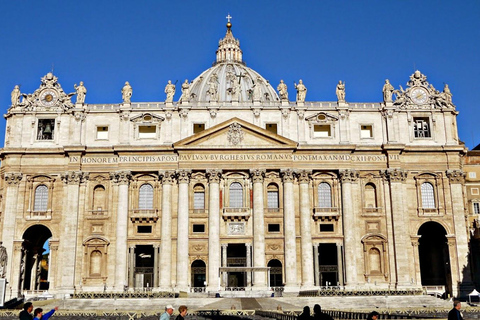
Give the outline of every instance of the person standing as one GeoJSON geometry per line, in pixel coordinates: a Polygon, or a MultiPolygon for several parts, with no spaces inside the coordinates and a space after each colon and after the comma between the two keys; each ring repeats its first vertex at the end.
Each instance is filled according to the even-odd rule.
{"type": "Polygon", "coordinates": [[[43,313],[43,309],[41,308],[36,308],[34,312],[34,320],[38,319],[39,320],[46,320],[50,318],[54,313],[54,312],[58,310],[58,307],[55,307],[55,308],[48,312],[44,314],[43,313]]]}
{"type": "Polygon", "coordinates": [[[33,304],[30,302],[26,302],[23,307],[25,309],[19,313],[19,320],[31,320],[33,319],[33,315],[31,314],[33,310],[33,304]]]}
{"type": "Polygon", "coordinates": [[[367,316],[367,320],[377,320],[379,315],[379,313],[375,311],[373,311],[367,316]]]}
{"type": "Polygon", "coordinates": [[[305,306],[303,309],[303,312],[296,318],[299,320],[311,320],[314,318],[311,315],[310,308],[309,306],[305,306]]]}
{"type": "Polygon", "coordinates": [[[461,307],[461,302],[458,300],[454,300],[453,304],[453,308],[448,314],[448,320],[463,320],[463,317],[460,311],[461,307]]]}
{"type": "Polygon", "coordinates": [[[181,305],[178,310],[179,310],[179,314],[176,318],[176,320],[184,320],[185,315],[186,317],[187,311],[187,307],[185,305],[181,305]]]}
{"type": "Polygon", "coordinates": [[[315,304],[313,310],[314,312],[313,319],[318,320],[333,320],[333,319],[330,315],[326,313],[321,311],[321,307],[319,304],[315,304]]]}
{"type": "Polygon", "coordinates": [[[173,306],[169,304],[165,308],[165,312],[160,316],[159,320],[170,320],[170,318],[173,313],[173,306]]]}

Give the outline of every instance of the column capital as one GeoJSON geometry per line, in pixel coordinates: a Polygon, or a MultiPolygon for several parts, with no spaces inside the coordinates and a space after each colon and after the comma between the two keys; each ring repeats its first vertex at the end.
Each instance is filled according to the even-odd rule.
{"type": "Polygon", "coordinates": [[[419,241],[421,237],[421,235],[417,235],[415,236],[411,236],[411,245],[415,247],[418,247],[419,245],[419,241]]]}
{"type": "Polygon", "coordinates": [[[207,169],[206,171],[206,175],[210,183],[220,183],[221,176],[222,172],[222,170],[218,169],[207,169]]]}
{"type": "Polygon", "coordinates": [[[356,170],[348,169],[344,169],[339,171],[340,179],[343,182],[341,183],[351,182],[355,182],[359,178],[359,174],[356,170]]]}
{"type": "Polygon", "coordinates": [[[250,169],[250,173],[253,183],[258,183],[258,182],[262,183],[263,182],[266,170],[264,169],[250,169]]]}
{"type": "Polygon", "coordinates": [[[282,179],[282,180],[284,183],[289,182],[293,183],[295,177],[295,173],[293,169],[289,168],[287,169],[281,169],[280,172],[282,179]]]}
{"type": "Polygon", "coordinates": [[[447,169],[446,174],[452,184],[457,183],[464,183],[464,181],[466,174],[461,170],[448,170],[447,169]]]}
{"type": "Polygon", "coordinates": [[[390,168],[385,171],[385,177],[391,182],[404,182],[406,179],[408,175],[408,171],[402,169],[396,168],[390,168]]]}
{"type": "Polygon", "coordinates": [[[183,169],[179,169],[181,170],[177,170],[176,173],[177,179],[179,184],[182,183],[189,183],[190,178],[191,174],[191,170],[183,169]]]}
{"type": "Polygon", "coordinates": [[[18,185],[21,180],[22,180],[23,174],[21,173],[5,173],[5,177],[4,178],[6,183],[10,186],[18,185]]]}
{"type": "Polygon", "coordinates": [[[312,171],[310,170],[301,170],[297,172],[297,174],[298,180],[300,184],[308,184],[310,181],[310,179],[312,171]]]}
{"type": "Polygon", "coordinates": [[[65,184],[72,185],[78,185],[82,183],[86,180],[88,180],[88,178],[89,174],[85,172],[79,171],[69,171],[61,175],[61,179],[63,180],[65,184]]]}
{"type": "Polygon", "coordinates": [[[132,177],[130,171],[118,171],[120,172],[111,173],[110,176],[114,183],[123,185],[128,184],[132,177]]]}
{"type": "Polygon", "coordinates": [[[171,185],[175,183],[175,172],[173,171],[167,171],[159,173],[163,185],[171,185]]]}
{"type": "Polygon", "coordinates": [[[221,244],[222,250],[223,250],[227,248],[228,246],[228,244],[223,243],[221,244]]]}

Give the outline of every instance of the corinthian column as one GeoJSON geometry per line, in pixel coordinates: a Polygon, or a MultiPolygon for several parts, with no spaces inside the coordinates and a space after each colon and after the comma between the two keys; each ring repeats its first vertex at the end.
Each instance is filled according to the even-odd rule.
{"type": "Polygon", "coordinates": [[[220,244],[219,236],[220,232],[220,209],[219,202],[220,197],[219,186],[221,175],[221,170],[211,169],[206,172],[209,182],[209,204],[208,227],[209,232],[208,247],[208,290],[212,291],[218,289],[220,276],[219,271],[221,259],[220,244]]]}
{"type": "Polygon", "coordinates": [[[72,291],[75,284],[75,265],[77,249],[78,216],[79,214],[79,194],[80,184],[83,183],[87,176],[84,172],[78,171],[71,171],[63,175],[62,178],[66,186],[67,191],[66,204],[66,209],[63,216],[60,243],[60,251],[59,255],[62,257],[61,280],[60,287],[67,291],[72,291]]]}
{"type": "Polygon", "coordinates": [[[345,281],[348,286],[354,286],[357,282],[357,263],[355,255],[357,247],[356,226],[356,222],[352,198],[352,183],[357,181],[359,174],[354,170],[345,169],[340,171],[340,177],[342,185],[342,196],[343,218],[342,220],[344,229],[343,233],[344,237],[345,261],[345,269],[346,277],[345,281]]]}
{"type": "Polygon", "coordinates": [[[297,266],[296,243],[296,225],[295,221],[294,198],[293,190],[294,174],[293,170],[289,169],[281,170],[283,180],[284,198],[284,238],[285,274],[285,290],[288,291],[296,290],[298,286],[297,275],[297,266]]]}
{"type": "MultiPolygon", "coordinates": [[[[5,185],[6,189],[4,201],[5,201],[4,218],[2,232],[2,239],[3,245],[6,249],[7,253],[7,263],[3,272],[6,273],[7,282],[13,290],[18,289],[18,276],[14,277],[13,274],[13,266],[17,267],[17,264],[14,264],[13,256],[13,252],[16,211],[18,194],[18,187],[23,175],[20,173],[5,173],[5,185]]],[[[12,293],[16,296],[15,292],[12,293]]]]}
{"type": "Polygon", "coordinates": [[[410,283],[411,276],[410,278],[409,268],[404,267],[411,264],[411,256],[406,248],[410,248],[411,242],[408,232],[409,228],[406,219],[407,213],[405,209],[407,206],[405,200],[407,196],[406,191],[404,188],[404,183],[407,177],[407,172],[400,169],[387,169],[386,176],[390,183],[392,216],[393,232],[393,244],[395,252],[396,270],[396,286],[399,287],[412,285],[410,283]]]}
{"type": "MultiPolygon", "coordinates": [[[[254,248],[253,267],[266,267],[265,258],[265,247],[264,208],[263,185],[265,170],[259,169],[250,170],[251,177],[253,181],[253,230],[254,240],[253,244],[254,248]]],[[[253,283],[253,287],[266,287],[266,277],[264,272],[255,271],[253,275],[254,280],[253,283]]]]}
{"type": "Polygon", "coordinates": [[[301,241],[302,263],[302,287],[306,289],[314,287],[314,270],[313,268],[314,264],[312,248],[311,225],[312,218],[311,213],[310,197],[308,191],[309,191],[310,171],[303,170],[298,173],[298,177],[300,193],[300,217],[301,225],[300,223],[301,241]]]}
{"type": "Polygon", "coordinates": [[[164,290],[171,290],[171,271],[172,255],[171,242],[172,244],[171,235],[171,220],[172,210],[171,206],[172,194],[172,186],[175,181],[175,173],[167,170],[162,177],[163,190],[162,199],[162,214],[161,237],[160,280],[160,288],[164,290]]]}
{"type": "Polygon", "coordinates": [[[124,286],[127,282],[127,265],[128,261],[127,256],[127,241],[128,219],[128,196],[129,182],[131,178],[130,172],[125,171],[113,173],[111,177],[115,185],[118,185],[118,195],[117,216],[116,235],[115,258],[115,290],[119,291],[123,290],[124,286]]]}
{"type": "MultiPolygon", "coordinates": [[[[457,259],[454,260],[450,258],[452,265],[454,261],[458,261],[458,268],[452,268],[452,274],[453,292],[457,292],[463,294],[468,293],[468,289],[472,286],[472,281],[469,267],[468,266],[468,257],[469,249],[467,233],[467,229],[464,212],[464,205],[463,188],[465,173],[459,170],[448,170],[446,173],[449,179],[452,202],[452,206],[453,220],[455,228],[455,241],[449,242],[449,250],[456,250],[457,255],[457,259]],[[461,287],[455,289],[455,284],[461,284],[461,287]],[[455,269],[458,270],[458,274],[453,274],[455,269]]],[[[450,251],[450,257],[455,256],[450,251]]]]}
{"type": "Polygon", "coordinates": [[[177,278],[176,283],[179,290],[186,291],[188,288],[188,271],[189,243],[188,239],[189,221],[189,183],[191,172],[187,170],[179,170],[177,173],[177,179],[179,187],[178,202],[177,234],[177,268],[176,272],[177,278]]]}

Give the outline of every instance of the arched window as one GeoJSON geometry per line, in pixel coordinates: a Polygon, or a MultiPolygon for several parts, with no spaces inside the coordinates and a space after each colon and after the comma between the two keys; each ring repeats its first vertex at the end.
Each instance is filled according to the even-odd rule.
{"type": "Polygon", "coordinates": [[[276,184],[272,183],[267,186],[267,208],[279,208],[279,192],[278,187],[276,184]]]}
{"type": "Polygon", "coordinates": [[[140,187],[139,192],[139,209],[144,210],[149,210],[153,209],[153,187],[149,184],[144,184],[140,187]]]}
{"type": "Polygon", "coordinates": [[[102,253],[98,250],[93,250],[90,256],[90,275],[97,275],[97,276],[101,275],[101,267],[102,253]]]}
{"type": "Polygon", "coordinates": [[[41,212],[43,212],[47,211],[48,195],[48,190],[47,186],[43,185],[38,185],[35,190],[34,207],[34,211],[41,212]]]}
{"type": "Polygon", "coordinates": [[[433,209],[435,208],[434,188],[432,184],[428,182],[424,182],[421,186],[421,188],[422,208],[433,209]]]}
{"type": "Polygon", "coordinates": [[[194,186],[194,209],[200,210],[205,209],[205,190],[203,185],[199,184],[198,184],[194,186]]]}
{"type": "Polygon", "coordinates": [[[365,186],[365,207],[368,208],[377,208],[377,199],[376,188],[374,184],[372,183],[367,183],[365,186]]]}
{"type": "Polygon", "coordinates": [[[324,182],[323,182],[319,184],[318,189],[318,206],[321,208],[328,208],[332,207],[331,194],[331,187],[328,183],[324,182]]]}
{"type": "Polygon", "coordinates": [[[243,206],[243,188],[241,184],[237,182],[234,182],[230,185],[229,190],[229,206],[233,208],[242,208],[243,206]]]}
{"type": "Polygon", "coordinates": [[[101,185],[99,185],[94,188],[93,197],[93,210],[100,210],[98,211],[104,210],[105,206],[106,195],[105,188],[101,185]]]}
{"type": "Polygon", "coordinates": [[[376,248],[371,248],[369,251],[370,269],[370,273],[380,273],[382,272],[381,265],[381,260],[380,251],[376,248]]]}

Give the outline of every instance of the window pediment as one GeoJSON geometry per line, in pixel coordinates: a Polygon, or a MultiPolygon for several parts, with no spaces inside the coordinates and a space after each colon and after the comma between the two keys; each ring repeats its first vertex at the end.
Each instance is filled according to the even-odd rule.
{"type": "Polygon", "coordinates": [[[164,117],[151,113],[143,113],[138,115],[137,115],[130,118],[130,121],[134,123],[155,124],[157,124],[162,122],[166,119],[164,117]]]}
{"type": "Polygon", "coordinates": [[[308,117],[307,116],[306,120],[311,123],[330,123],[338,121],[339,118],[337,116],[324,112],[320,112],[316,114],[308,117]]]}

